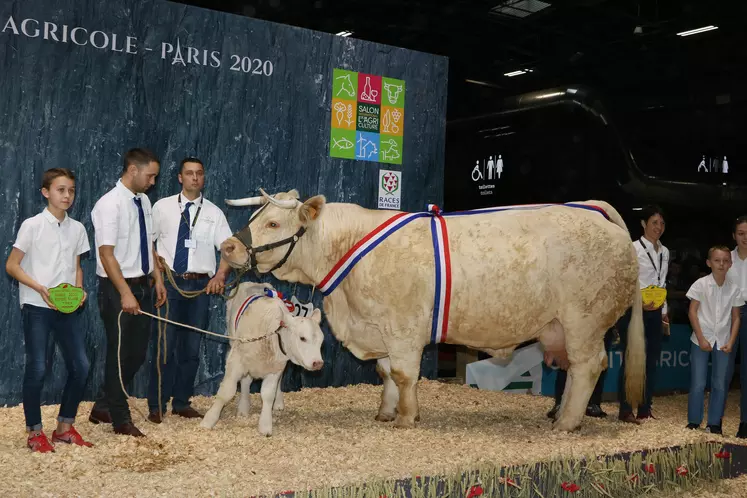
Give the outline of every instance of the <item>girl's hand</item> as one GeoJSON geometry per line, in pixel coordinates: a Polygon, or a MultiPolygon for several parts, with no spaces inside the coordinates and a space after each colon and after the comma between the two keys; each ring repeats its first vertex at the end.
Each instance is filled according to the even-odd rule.
{"type": "Polygon", "coordinates": [[[39,285],[37,289],[36,290],[41,296],[44,301],[48,306],[51,309],[56,311],[57,309],[55,305],[51,302],[48,290],[46,287],[39,285]]]}
{"type": "Polygon", "coordinates": [[[726,353],[731,353],[733,349],[733,343],[730,342],[721,348],[721,352],[722,351],[726,353]]]}
{"type": "Polygon", "coordinates": [[[83,298],[82,298],[80,306],[82,306],[86,301],[87,297],[87,293],[84,289],[83,294],[83,298]]]}

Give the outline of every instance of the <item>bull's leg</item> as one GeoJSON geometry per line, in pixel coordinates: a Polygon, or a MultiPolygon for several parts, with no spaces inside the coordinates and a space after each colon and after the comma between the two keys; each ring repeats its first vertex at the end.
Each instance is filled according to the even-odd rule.
{"type": "Polygon", "coordinates": [[[278,382],[276,394],[274,403],[273,408],[274,411],[282,411],[284,408],[284,399],[283,392],[281,388],[282,384],[282,374],[281,378],[278,382]]]}
{"type": "MultiPolygon", "coordinates": [[[[391,370],[391,376],[395,383],[399,391],[399,398],[397,406],[397,412],[394,426],[400,428],[413,428],[417,419],[419,419],[419,409],[417,397],[417,383],[420,371],[420,362],[422,354],[422,350],[412,350],[402,355],[390,354],[391,370]]],[[[397,347],[389,349],[396,351],[397,347]]],[[[406,350],[405,346],[400,347],[406,350]]]]}
{"type": "Polygon", "coordinates": [[[282,373],[272,373],[263,378],[261,389],[262,407],[259,422],[259,431],[261,435],[267,436],[271,436],[272,432],[272,410],[282,373]]]}
{"type": "Polygon", "coordinates": [[[581,424],[590,398],[603,367],[606,356],[602,347],[600,351],[587,356],[587,359],[574,361],[574,355],[570,354],[571,362],[568,372],[568,380],[570,384],[566,386],[557,420],[553,425],[553,429],[563,431],[573,431],[581,424]]]}
{"type": "Polygon", "coordinates": [[[375,420],[382,422],[387,422],[395,420],[397,404],[399,400],[399,392],[397,386],[392,378],[391,365],[389,358],[382,358],[377,361],[376,370],[383,381],[383,387],[382,398],[379,410],[375,420]]]}
{"type": "Polygon", "coordinates": [[[250,413],[250,394],[251,384],[253,380],[252,376],[247,375],[241,379],[241,383],[240,387],[241,389],[240,396],[237,408],[237,414],[240,416],[248,417],[250,413]]]}
{"type": "Polygon", "coordinates": [[[205,428],[213,428],[219,419],[222,410],[225,405],[231,401],[236,393],[237,386],[237,382],[244,377],[244,371],[239,362],[233,360],[229,357],[226,363],[226,371],[212,406],[205,415],[200,425],[205,428]]]}

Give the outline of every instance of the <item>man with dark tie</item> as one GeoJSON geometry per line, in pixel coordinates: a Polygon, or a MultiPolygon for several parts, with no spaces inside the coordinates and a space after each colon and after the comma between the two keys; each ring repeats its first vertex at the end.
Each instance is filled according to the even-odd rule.
{"type": "Polygon", "coordinates": [[[146,315],[140,314],[140,310],[153,314],[152,280],[154,280],[157,299],[155,304],[158,308],[166,302],[166,292],[161,273],[156,271],[151,203],[145,193],[155,182],[160,167],[158,158],[150,151],[143,149],[131,149],[124,156],[122,175],[115,187],[99,199],[92,211],[92,222],[94,227],[97,261],[99,311],[106,330],[107,339],[105,373],[103,388],[88,418],[93,423],[112,423],[115,433],[139,437],[145,436],[133,423],[125,394],[120,385],[119,363],[124,386],[129,383],[145,360],[152,319],[146,315]],[[124,311],[121,317],[121,347],[119,343],[119,311],[124,311]]]}
{"type": "MultiPolygon", "coordinates": [[[[182,189],[179,194],[164,198],[155,203],[153,210],[155,233],[156,251],[173,275],[177,289],[167,282],[167,290],[170,320],[202,329],[207,329],[209,318],[210,293],[223,293],[226,277],[231,268],[223,258],[216,272],[216,251],[232,234],[224,213],[201,193],[205,182],[205,170],[201,159],[189,157],[181,161],[178,177],[182,189]],[[193,298],[185,298],[178,291],[198,291],[206,288],[206,293],[193,298]]],[[[166,329],[166,340],[161,345],[161,399],[159,408],[158,373],[156,355],[158,343],[157,331],[154,331],[151,346],[153,357],[148,394],[149,420],[154,423],[161,423],[168,401],[172,401],[172,413],[185,418],[203,418],[189,403],[194,391],[194,383],[199,364],[199,354],[202,336],[199,332],[169,324],[166,329]]]]}

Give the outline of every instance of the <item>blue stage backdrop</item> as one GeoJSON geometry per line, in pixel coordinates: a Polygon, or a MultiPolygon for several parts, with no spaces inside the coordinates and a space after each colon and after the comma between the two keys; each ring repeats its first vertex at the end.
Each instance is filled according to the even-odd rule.
{"type": "MultiPolygon", "coordinates": [[[[225,209],[233,230],[243,227],[251,211],[224,206],[223,199],[257,194],[260,186],[271,192],[296,188],[304,199],[322,192],[329,201],[352,202],[371,208],[378,208],[379,170],[401,171],[401,209],[408,211],[422,211],[428,203],[442,204],[447,76],[447,58],[166,2],[146,0],[34,0],[0,0],[0,165],[2,176],[0,198],[6,214],[0,218],[3,259],[7,258],[21,222],[46,206],[39,191],[42,172],[51,167],[71,167],[78,177],[76,199],[70,214],[85,225],[92,248],[95,244],[90,215],[94,202],[115,184],[121,169],[121,155],[131,147],[149,147],[161,157],[161,176],[149,195],[152,201],[178,192],[177,166],[186,155],[200,157],[206,164],[206,196],[225,209]]],[[[0,279],[0,324],[0,404],[20,403],[24,360],[24,346],[17,284],[5,274],[0,279]]],[[[283,381],[284,390],[379,382],[372,362],[359,362],[333,338],[325,319],[324,371],[312,374],[291,366],[283,381]]],[[[88,353],[93,365],[85,397],[90,400],[103,381],[105,335],[96,304],[95,256],[93,250],[82,258],[89,298],[83,311],[88,353]]],[[[205,339],[197,381],[199,394],[214,394],[223,373],[226,343],[205,339]]],[[[42,401],[58,403],[66,372],[58,352],[54,354],[42,401]]],[[[217,297],[212,300],[210,330],[225,332],[224,300],[217,297]]],[[[281,291],[307,302],[311,294],[310,287],[281,284],[268,277],[281,291]]],[[[432,348],[424,355],[423,376],[436,375],[436,354],[432,348]]],[[[144,397],[147,380],[144,367],[129,388],[134,395],[144,397]]],[[[312,300],[321,307],[318,291],[312,300]]]]}

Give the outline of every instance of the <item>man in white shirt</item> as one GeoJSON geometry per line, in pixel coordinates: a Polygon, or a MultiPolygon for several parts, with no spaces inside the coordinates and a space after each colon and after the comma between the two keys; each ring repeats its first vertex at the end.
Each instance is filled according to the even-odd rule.
{"type": "MultiPolygon", "coordinates": [[[[663,326],[669,323],[666,299],[661,304],[643,301],[643,313],[646,351],[646,381],[644,402],[637,407],[637,416],[633,413],[634,408],[627,403],[624,389],[620,389],[620,405],[618,418],[624,422],[639,424],[641,421],[652,418],[652,402],[656,381],[656,363],[661,354],[663,326]]],[[[642,237],[633,243],[637,252],[639,268],[639,284],[641,289],[653,286],[666,293],[666,286],[669,263],[669,250],[659,241],[665,230],[663,211],[657,206],[646,206],[641,213],[641,222],[644,232],[642,237]]],[[[630,310],[619,320],[618,329],[620,336],[620,350],[625,352],[627,343],[627,331],[630,315],[630,310]]],[[[625,361],[620,370],[620,386],[624,385],[625,361]]]]}
{"type": "Polygon", "coordinates": [[[704,408],[704,396],[710,359],[712,365],[711,372],[711,393],[709,402],[707,422],[707,431],[711,433],[722,434],[722,421],[728,388],[727,374],[729,367],[729,358],[737,340],[740,323],[740,308],[745,304],[738,285],[733,281],[726,278],[731,262],[731,255],[728,247],[716,246],[709,250],[707,262],[713,273],[699,279],[687,291],[687,296],[691,301],[689,309],[689,317],[693,330],[691,337],[691,382],[688,398],[688,429],[698,429],[702,421],[704,408]]]}
{"type": "MultiPolygon", "coordinates": [[[[733,237],[737,245],[731,253],[732,266],[728,269],[727,278],[739,287],[742,299],[747,299],[747,216],[741,216],[735,220],[733,227],[733,237]]],[[[740,324],[737,341],[740,351],[740,387],[741,391],[740,406],[740,423],[736,438],[747,438],[747,306],[741,306],[740,311],[740,324]]],[[[727,387],[733,377],[735,361],[737,356],[736,346],[730,356],[727,377],[727,387]]]]}
{"type": "Polygon", "coordinates": [[[104,386],[92,410],[89,420],[94,423],[112,423],[115,433],[140,437],[144,436],[132,422],[126,397],[120,385],[119,365],[121,361],[121,380],[126,385],[130,382],[146,358],[152,318],[141,314],[140,310],[153,314],[153,300],[150,277],[154,278],[157,297],[156,306],[160,307],[166,300],[166,292],[160,272],[156,270],[153,242],[154,231],[150,199],[144,193],[154,184],[160,168],[159,161],[152,152],[142,149],[131,149],[124,156],[122,176],[114,188],[99,199],[92,211],[92,222],[94,227],[99,281],[98,298],[99,311],[107,333],[107,345],[104,386]],[[120,311],[124,311],[121,317],[121,351],[118,353],[120,311]]]}
{"type": "MultiPolygon", "coordinates": [[[[186,298],[166,280],[170,320],[203,329],[208,327],[210,293],[222,293],[230,266],[221,257],[220,266],[216,272],[216,251],[232,234],[224,213],[201,194],[204,184],[204,165],[198,158],[187,158],[181,161],[178,179],[183,188],[179,194],[161,199],[154,205],[153,214],[155,230],[156,251],[173,275],[176,286],[186,292],[207,289],[205,293],[193,298],[186,298]]],[[[172,399],[172,413],[187,418],[199,418],[203,416],[189,404],[194,391],[194,382],[199,365],[199,353],[202,336],[199,332],[167,324],[165,344],[161,344],[161,405],[159,410],[157,355],[157,333],[153,334],[151,345],[153,357],[148,393],[149,421],[160,424],[168,402],[172,399]]]]}

